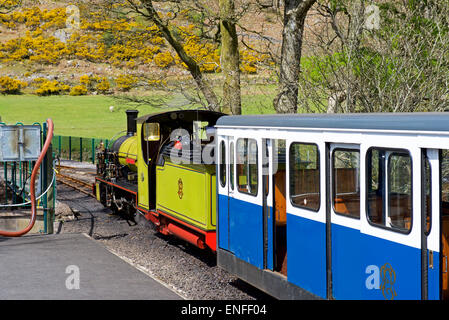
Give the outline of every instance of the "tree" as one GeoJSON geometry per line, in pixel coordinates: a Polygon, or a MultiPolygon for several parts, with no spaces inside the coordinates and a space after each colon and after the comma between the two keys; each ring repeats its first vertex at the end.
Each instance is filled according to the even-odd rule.
{"type": "Polygon", "coordinates": [[[223,111],[226,113],[231,113],[235,115],[241,114],[241,99],[240,76],[240,64],[238,44],[238,39],[234,11],[234,0],[219,0],[220,14],[221,49],[221,67],[224,75],[223,96],[223,111]]]}
{"type": "Polygon", "coordinates": [[[322,28],[316,29],[312,41],[306,44],[314,54],[306,59],[300,81],[304,105],[310,110],[323,112],[394,112],[441,111],[449,108],[449,91],[447,74],[449,73],[449,1],[384,1],[374,6],[371,1],[329,0],[319,2],[317,8],[320,15],[322,28]],[[377,23],[372,24],[373,15],[377,15],[377,23]]]}
{"type": "MultiPolygon", "coordinates": [[[[199,66],[193,58],[187,54],[182,44],[175,37],[170,29],[171,27],[168,21],[164,21],[155,8],[152,0],[126,0],[126,2],[132,10],[156,25],[166,40],[172,47],[175,50],[179,57],[185,64],[190,73],[207,102],[209,110],[216,111],[220,111],[220,105],[217,97],[210,85],[204,78],[199,66]]],[[[169,2],[180,3],[180,1],[164,1],[169,2]]]]}
{"type": "MultiPolygon", "coordinates": [[[[180,1],[176,0],[123,0],[119,1],[109,0],[91,0],[91,3],[102,2],[105,14],[114,13],[129,17],[138,15],[157,27],[160,33],[176,53],[182,63],[189,72],[206,102],[206,109],[235,114],[241,114],[240,71],[240,63],[236,22],[238,18],[234,11],[234,0],[197,1],[191,0],[180,1]],[[192,51],[185,48],[189,40],[185,41],[180,36],[183,32],[180,27],[178,17],[187,15],[195,19],[195,34],[203,41],[210,43],[221,43],[221,58],[220,65],[215,66],[222,69],[224,77],[223,90],[223,97],[221,101],[213,89],[213,83],[205,75],[200,64],[196,59],[192,51]]],[[[185,85],[180,83],[179,87],[186,99],[195,103],[205,104],[202,98],[196,98],[185,89],[185,85]]]]}
{"type": "Polygon", "coordinates": [[[308,12],[316,0],[284,0],[284,13],[283,34],[281,54],[281,60],[279,78],[279,92],[274,100],[275,110],[279,113],[296,113],[298,102],[298,85],[300,70],[300,66],[304,28],[305,19],[308,12]]]}

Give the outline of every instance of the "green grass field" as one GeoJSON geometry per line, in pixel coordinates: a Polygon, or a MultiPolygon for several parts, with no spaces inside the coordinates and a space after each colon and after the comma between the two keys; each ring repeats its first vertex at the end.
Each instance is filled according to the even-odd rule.
{"type": "MultiPolygon", "coordinates": [[[[55,134],[60,135],[109,139],[117,133],[126,129],[126,116],[125,111],[130,108],[139,110],[139,115],[143,115],[161,111],[161,109],[147,106],[135,106],[109,96],[80,96],[74,97],[66,95],[57,96],[39,97],[35,95],[0,95],[0,116],[3,122],[10,124],[21,122],[25,124],[31,124],[35,122],[43,123],[48,118],[52,118],[55,125],[55,134]],[[114,106],[114,112],[110,112],[109,106],[114,106]]],[[[267,94],[258,94],[246,95],[242,97],[244,114],[274,113],[274,109],[270,105],[272,98],[267,94]]]]}
{"type": "MultiPolygon", "coordinates": [[[[127,106],[119,101],[110,97],[102,96],[82,96],[78,97],[64,96],[58,96],[40,97],[33,95],[10,95],[8,96],[0,96],[0,114],[2,121],[8,124],[14,124],[18,122],[29,124],[36,122],[43,123],[47,118],[51,118],[55,125],[55,134],[60,135],[67,135],[83,137],[89,137],[108,138],[120,131],[125,130],[126,126],[126,115],[124,111],[129,107],[133,109],[133,106],[127,106]],[[109,106],[114,106],[116,111],[112,112],[109,111],[109,106]]],[[[152,108],[139,107],[140,113],[146,113],[155,112],[152,108]]]]}

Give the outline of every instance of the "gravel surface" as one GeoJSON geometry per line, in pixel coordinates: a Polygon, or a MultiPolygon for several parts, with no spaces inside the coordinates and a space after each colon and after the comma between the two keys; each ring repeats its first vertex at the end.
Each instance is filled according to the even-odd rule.
{"type": "Polygon", "coordinates": [[[57,197],[58,201],[56,213],[60,222],[56,226],[55,233],[86,233],[94,239],[104,244],[109,250],[173,289],[185,299],[194,300],[260,300],[269,301],[273,299],[269,296],[231,275],[217,266],[215,255],[201,250],[173,237],[167,237],[157,233],[151,224],[143,218],[136,224],[127,221],[113,214],[95,199],[78,192],[60,183],[57,188],[57,197]]]}

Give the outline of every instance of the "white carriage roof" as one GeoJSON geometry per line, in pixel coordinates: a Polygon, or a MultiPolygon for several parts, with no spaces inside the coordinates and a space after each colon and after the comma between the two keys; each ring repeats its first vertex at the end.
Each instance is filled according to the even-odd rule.
{"type": "Polygon", "coordinates": [[[391,130],[406,131],[449,132],[449,112],[433,112],[431,113],[375,113],[369,114],[365,113],[353,114],[289,114],[257,115],[225,116],[220,118],[217,122],[217,127],[240,127],[293,128],[316,128],[362,130],[391,130]]]}

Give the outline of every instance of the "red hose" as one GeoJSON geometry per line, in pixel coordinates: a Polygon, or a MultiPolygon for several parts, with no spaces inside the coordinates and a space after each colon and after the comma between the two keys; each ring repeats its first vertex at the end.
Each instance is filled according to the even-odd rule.
{"type": "Polygon", "coordinates": [[[35,187],[35,181],[42,162],[46,154],[51,143],[53,137],[53,133],[54,125],[52,119],[47,119],[48,131],[46,139],[41,153],[33,169],[31,177],[30,187],[31,209],[31,219],[28,226],[24,229],[20,231],[11,232],[5,231],[0,231],[0,236],[11,237],[19,237],[28,233],[33,227],[35,223],[36,219],[37,212],[36,208],[35,187]]]}

